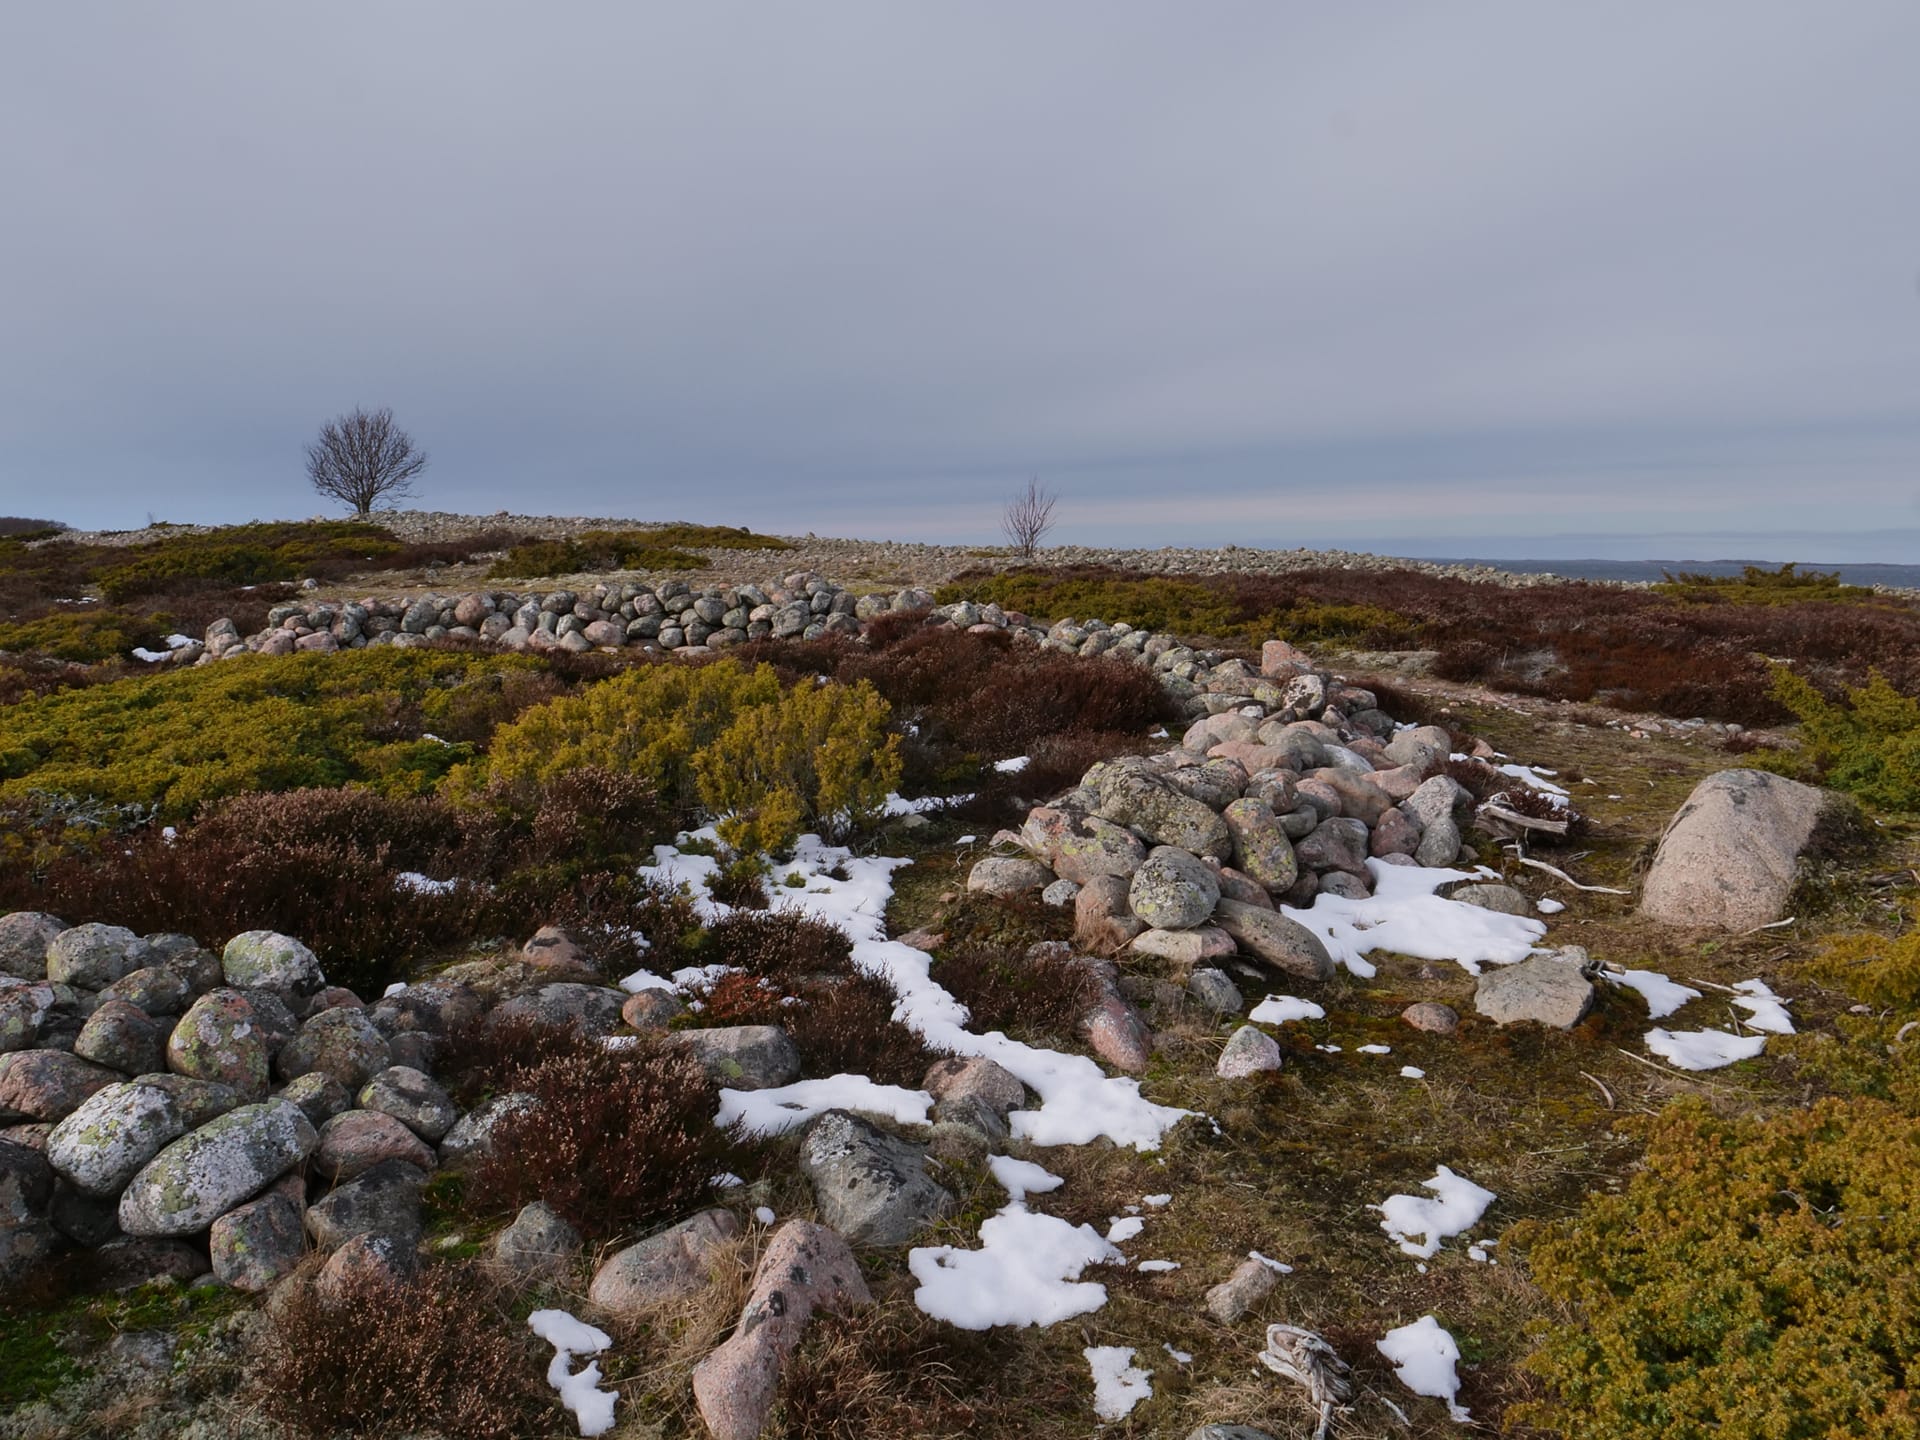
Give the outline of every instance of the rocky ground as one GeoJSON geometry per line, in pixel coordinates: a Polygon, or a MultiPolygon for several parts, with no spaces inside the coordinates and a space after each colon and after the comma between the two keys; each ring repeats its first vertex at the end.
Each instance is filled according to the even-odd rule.
{"type": "MultiPolygon", "coordinates": [[[[765,581],[801,569],[826,574],[843,584],[892,588],[937,586],[969,570],[1000,568],[1022,562],[1005,547],[925,544],[808,535],[779,537],[790,549],[720,551],[709,569],[651,578],[680,578],[699,586],[765,581]]],[[[1188,575],[1222,572],[1273,573],[1332,567],[1365,570],[1413,569],[1425,573],[1517,587],[1559,581],[1555,575],[1514,575],[1485,566],[1455,565],[1336,550],[1166,547],[1149,549],[1049,545],[1041,556],[1048,565],[1109,565],[1157,573],[1188,575]]],[[[590,530],[646,529],[660,522],[634,519],[395,511],[377,513],[374,519],[407,542],[447,540],[493,530],[558,539],[590,530]]],[[[213,529],[205,526],[161,525],[123,531],[69,532],[64,538],[87,543],[130,545],[213,529]]],[[[485,566],[450,567],[434,581],[444,585],[480,579],[485,566]]],[[[583,577],[558,577],[536,577],[567,581],[583,577]]]]}
{"type": "MultiPolygon", "coordinates": [[[[1558,1216],[1623,1175],[1634,1150],[1612,1122],[1686,1092],[1753,1104],[1790,1079],[1784,1060],[1750,1060],[1734,1078],[1677,1067],[1649,1041],[1651,1014],[1621,973],[1655,971],[1696,992],[1674,1023],[1745,1038],[1725,987],[1773,983],[1803,1029],[1819,1026],[1835,1001],[1789,979],[1784,962],[1880,905],[1873,875],[1828,870],[1815,911],[1703,929],[1642,913],[1637,899],[1654,839],[1701,779],[1726,766],[1724,729],[1595,712],[1401,678],[1431,723],[1397,730],[1364,683],[1314,669],[1278,646],[1260,674],[1236,662],[1188,668],[1185,748],[1101,768],[992,847],[935,814],[907,816],[879,848],[914,862],[887,887],[884,933],[922,948],[1020,916],[1066,955],[1111,955],[1077,1045],[1103,1061],[1102,1088],[1136,1074],[1145,1111],[1110,1090],[1121,1115],[1199,1114],[1135,1144],[1041,1144],[1009,1137],[1009,1110],[1072,1110],[1022,1051],[927,1075],[935,1129],[831,1111],[807,1131],[792,1174],[635,1246],[584,1257],[570,1228],[536,1204],[501,1233],[477,1235],[421,1205],[425,1175],[459,1168],[502,1107],[458,1114],[432,1076],[449,1006],[536,1014],[616,1030],[668,1022],[678,1006],[650,989],[629,997],[562,936],[535,936],[521,953],[463,963],[389,1000],[327,990],[296,942],[257,935],[210,956],[189,940],[8,921],[16,1044],[0,1081],[15,1140],[46,1158],[13,1166],[14,1248],[90,1235],[141,1289],[62,1312],[50,1338],[88,1373],[5,1421],[9,1435],[278,1434],[246,1396],[247,1357],[267,1322],[245,1296],[270,1290],[310,1246],[333,1256],[316,1280],[357,1267],[410,1266],[413,1248],[488,1255],[526,1286],[591,1319],[693,1286],[717,1341],[739,1315],[780,1315],[777,1327],[746,1323],[654,1404],[658,1374],[609,1349],[620,1435],[759,1434],[768,1375],[823,1362],[801,1339],[807,1310],[848,1314],[882,1353],[903,1333],[942,1356],[941,1427],[974,1403],[997,1433],[1086,1434],[1101,1372],[1117,1408],[1133,1387],[1152,1392],[1111,1433],[1245,1439],[1313,1434],[1321,1415],[1258,1351],[1313,1374],[1317,1335],[1355,1373],[1329,1434],[1451,1433],[1444,1405],[1408,1394],[1377,1346],[1440,1315],[1460,1352],[1458,1401],[1485,1419],[1526,1393],[1524,1323],[1552,1317],[1495,1242],[1514,1221],[1558,1216]],[[985,1150],[1017,1156],[1060,1184],[1030,1205],[1126,1260],[1097,1270],[1107,1302],[1068,1322],[1013,1332],[983,1353],[952,1349],[955,1331],[926,1336],[899,1247],[973,1254],[1007,1204],[1008,1174],[981,1163],[985,1150]],[[1477,978],[1409,933],[1383,947],[1323,918],[1453,862],[1490,866],[1423,923],[1470,927],[1475,942],[1544,953],[1477,978]],[[1576,844],[1512,849],[1445,769],[1450,730],[1474,735],[1489,762],[1530,761],[1592,827],[1576,844]],[[1413,1206],[1450,1171],[1488,1195],[1486,1222],[1411,1259],[1381,1233],[1380,1205],[1413,1206]],[[793,1262],[815,1277],[804,1297],[769,1278],[793,1262]],[[38,1220],[57,1188],[66,1211],[38,1220]]],[[[799,1077],[780,1035],[683,1031],[713,1072],[769,1098],[799,1077]]],[[[1769,918],[1809,898],[1780,888],[1757,902],[1769,918]]]]}

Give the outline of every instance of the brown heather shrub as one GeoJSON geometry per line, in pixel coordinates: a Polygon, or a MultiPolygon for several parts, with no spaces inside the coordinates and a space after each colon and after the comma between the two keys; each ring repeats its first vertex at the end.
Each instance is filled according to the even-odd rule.
{"type": "Polygon", "coordinates": [[[812,978],[851,976],[851,943],[836,926],[789,911],[736,911],[709,926],[703,944],[703,963],[731,965],[751,975],[791,986],[812,978]]]}
{"type": "Polygon", "coordinates": [[[1323,640],[1364,649],[1431,649],[1439,651],[1438,676],[1542,696],[1690,718],[1699,715],[1760,726],[1788,720],[1790,712],[1772,693],[1766,657],[1786,658],[1824,690],[1863,683],[1878,668],[1902,694],[1920,694],[1920,606],[1890,597],[1859,604],[1807,598],[1789,603],[1693,603],[1651,590],[1578,583],[1517,588],[1408,571],[1309,570],[1271,576],[1226,573],[1178,580],[1096,566],[960,577],[950,593],[1019,604],[1038,618],[1053,619],[1046,598],[1055,597],[1067,613],[1147,624],[1191,635],[1228,635],[1268,617],[1368,616],[1365,626],[1323,640]]]}
{"type": "Polygon", "coordinates": [[[1523,784],[1496,791],[1493,797],[1502,808],[1528,818],[1540,820],[1566,820],[1568,827],[1565,837],[1553,835],[1549,832],[1530,832],[1530,843],[1545,846],[1568,843],[1585,837],[1590,833],[1591,823],[1588,816],[1570,805],[1558,805],[1546,793],[1523,784]]]}
{"type": "Polygon", "coordinates": [[[973,1031],[998,1030],[1021,1036],[1056,1037],[1073,1035],[1082,1016],[1100,1000],[1098,980],[1078,960],[1043,949],[1030,956],[1025,951],[982,944],[968,944],[941,952],[935,959],[931,976],[970,1009],[973,1031]]]}
{"type": "Polygon", "coordinates": [[[895,999],[890,988],[879,980],[859,975],[777,982],[747,973],[723,976],[704,991],[704,1009],[696,1016],[700,1026],[777,1025],[787,1032],[799,1053],[804,1074],[814,1078],[846,1073],[863,1074],[881,1083],[917,1087],[936,1057],[912,1030],[894,1018],[895,999]]]}
{"type": "MultiPolygon", "coordinates": [[[[403,1436],[427,1431],[477,1440],[503,1440],[538,1432],[552,1419],[552,1400],[541,1379],[551,1351],[506,1310],[494,1288],[473,1266],[445,1263],[429,1265],[414,1279],[402,1281],[374,1272],[363,1273],[324,1300],[299,1277],[275,1303],[256,1379],[259,1402],[276,1419],[301,1436],[403,1436]]],[[[303,1274],[309,1281],[318,1261],[303,1274]]]]}
{"type": "Polygon", "coordinates": [[[532,1201],[544,1200],[590,1239],[605,1239],[635,1227],[676,1218],[710,1197],[710,1178],[729,1167],[731,1145],[725,1133],[713,1126],[718,1094],[696,1061],[652,1035],[638,1035],[629,1049],[609,1049],[593,1037],[566,1032],[544,1037],[532,1059],[507,1066],[496,1088],[530,1092],[539,1104],[501,1119],[490,1155],[472,1172],[463,1201],[479,1213],[507,1214],[532,1201]]]}

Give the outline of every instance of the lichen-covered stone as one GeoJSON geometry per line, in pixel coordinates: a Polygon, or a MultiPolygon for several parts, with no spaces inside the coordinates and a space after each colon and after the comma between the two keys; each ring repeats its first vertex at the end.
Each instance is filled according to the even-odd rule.
{"type": "Polygon", "coordinates": [[[55,1122],[72,1113],[90,1094],[125,1078],[121,1074],[61,1051],[40,1049],[17,1051],[0,1056],[0,1124],[22,1120],[55,1122]]]}
{"type": "Polygon", "coordinates": [[[436,1144],[445,1136],[459,1116],[459,1111],[445,1091],[428,1075],[413,1067],[394,1065],[374,1076],[359,1092],[357,1102],[364,1109],[383,1113],[399,1120],[429,1145],[436,1144]]]}
{"type": "Polygon", "coordinates": [[[363,1109],[349,1109],[329,1119],[320,1129],[318,1146],[314,1158],[315,1169],[326,1178],[346,1181],[385,1160],[401,1160],[427,1172],[435,1168],[435,1153],[399,1120],[390,1115],[363,1109]]]}
{"type": "Polygon", "coordinates": [[[178,1074],[227,1085],[251,1101],[265,1096],[269,1085],[269,1047],[249,999],[234,989],[218,989],[199,997],[176,1024],[168,1040],[166,1054],[168,1068],[178,1074]]]}
{"type": "Polygon", "coordinates": [[[150,963],[150,948],[140,936],[122,927],[95,923],[76,926],[59,932],[50,943],[46,955],[46,978],[52,981],[95,991],[150,963]]]}
{"type": "Polygon", "coordinates": [[[108,1085],[91,1096],[53,1128],[47,1139],[47,1158],[55,1170],[84,1194],[101,1198],[118,1194],[144,1165],[189,1128],[177,1102],[164,1088],[139,1080],[108,1085]]]}
{"type": "Polygon", "coordinates": [[[260,1197],[237,1207],[212,1222],[209,1244],[213,1273],[223,1283],[242,1292],[257,1293],[267,1290],[295,1268],[306,1253],[301,1186],[296,1177],[288,1177],[292,1183],[283,1182],[260,1197]]]}
{"type": "Polygon", "coordinates": [[[55,938],[69,927],[57,917],[40,912],[20,911],[0,916],[0,973],[32,980],[46,979],[48,950],[55,938]]]}
{"type": "Polygon", "coordinates": [[[123,1000],[109,999],[102,1002],[85,1023],[75,1041],[73,1054],[131,1076],[163,1068],[168,1030],[131,1003],[123,1000]]]}
{"type": "Polygon", "coordinates": [[[307,1019],[296,1036],[280,1049],[275,1065],[283,1080],[291,1080],[316,1070],[329,1075],[353,1092],[390,1064],[390,1051],[385,1039],[365,1011],[336,1007],[307,1019]]]}
{"type": "Polygon", "coordinates": [[[317,1133],[297,1106],[277,1097],[233,1110],[169,1144],[134,1177],[120,1199],[120,1226],[131,1236],[183,1236],[207,1229],[217,1218],[254,1195],[310,1154],[318,1143],[317,1133]]]}
{"type": "Polygon", "coordinates": [[[223,977],[228,985],[238,988],[260,988],[303,997],[319,989],[325,982],[318,960],[313,951],[297,940],[274,931],[254,930],[235,935],[225,947],[221,957],[223,977]]]}

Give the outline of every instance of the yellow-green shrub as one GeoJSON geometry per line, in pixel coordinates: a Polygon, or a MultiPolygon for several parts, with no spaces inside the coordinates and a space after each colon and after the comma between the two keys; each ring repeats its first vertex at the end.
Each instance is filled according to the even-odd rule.
{"type": "Polygon", "coordinates": [[[1551,1330],[1527,1363],[1551,1388],[1553,1397],[1521,1408],[1511,1418],[1581,1440],[1824,1440],[1828,1437],[1910,1437],[1920,1432],[1920,1412],[1907,1379],[1920,1333],[1920,1121],[1879,1100],[1848,1098],[1768,1117],[1721,1118],[1695,1102],[1677,1102],[1639,1125],[1649,1144],[1644,1167],[1621,1194],[1595,1196],[1567,1221],[1515,1230],[1536,1282],[1553,1298],[1578,1307],[1578,1322],[1551,1330]]]}
{"type": "MultiPolygon", "coordinates": [[[[1792,711],[1801,724],[1805,760],[1823,782],[1886,810],[1920,811],[1920,700],[1901,693],[1876,670],[1864,686],[1847,688],[1845,705],[1828,700],[1808,681],[1785,666],[1774,667],[1773,697],[1792,711]]],[[[1771,768],[1791,767],[1801,757],[1762,751],[1753,762],[1771,768]]]]}
{"type": "Polygon", "coordinates": [[[844,824],[856,826],[875,818],[901,774],[900,738],[886,733],[890,707],[870,685],[813,684],[803,681],[771,704],[749,708],[693,760],[702,801],[711,810],[726,813],[718,828],[721,838],[740,852],[772,851],[809,826],[833,830],[844,824]]]}
{"type": "Polygon", "coordinates": [[[333,655],[251,657],[31,698],[0,709],[0,802],[44,790],[112,802],[155,805],[168,819],[183,816],[208,801],[237,793],[361,782],[385,794],[430,792],[449,768],[474,754],[471,744],[422,739],[446,718],[475,713],[474,692],[498,689],[504,675],[540,666],[532,657],[381,648],[333,655]]]}
{"type": "Polygon", "coordinates": [[[491,785],[513,787],[543,782],[584,765],[643,777],[665,805],[682,810],[700,803],[692,756],[719,736],[744,709],[773,703],[782,691],[774,672],[765,665],[749,670],[733,661],[701,666],[673,664],[637,667],[575,694],[532,707],[496,731],[486,761],[462,767],[448,779],[452,794],[474,797],[491,785]]]}
{"type": "Polygon", "coordinates": [[[643,777],[666,807],[687,814],[697,807],[738,812],[728,824],[728,843],[743,849],[770,849],[793,838],[802,824],[846,811],[854,819],[870,814],[899,776],[898,739],[885,734],[888,707],[870,687],[802,684],[785,692],[772,669],[728,660],[704,666],[658,665],[632,669],[581,692],[532,707],[496,731],[486,760],[462,767],[449,778],[450,793],[470,799],[524,789],[585,765],[643,777]]]}
{"type": "Polygon", "coordinates": [[[153,625],[114,611],[62,611],[15,623],[0,623],[0,650],[21,654],[36,652],[66,661],[90,663],[128,656],[136,645],[158,645],[161,633],[153,625]]]}

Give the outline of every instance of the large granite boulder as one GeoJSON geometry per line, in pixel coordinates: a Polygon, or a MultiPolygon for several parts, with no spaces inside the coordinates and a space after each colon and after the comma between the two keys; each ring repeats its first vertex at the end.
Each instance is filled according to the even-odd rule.
{"type": "Polygon", "coordinates": [[[1848,803],[1832,793],[1759,770],[1722,771],[1701,781],[1668,824],[1644,882],[1640,910],[1647,917],[1668,925],[1743,931],[1783,918],[1805,848],[1824,819],[1844,814],[1848,803]]]}

